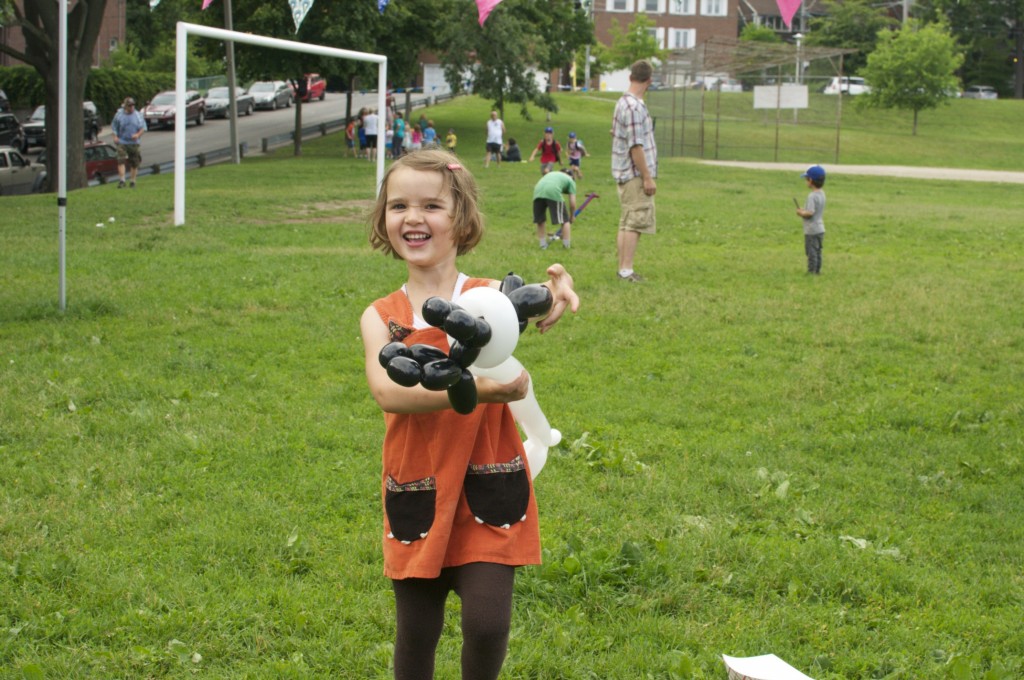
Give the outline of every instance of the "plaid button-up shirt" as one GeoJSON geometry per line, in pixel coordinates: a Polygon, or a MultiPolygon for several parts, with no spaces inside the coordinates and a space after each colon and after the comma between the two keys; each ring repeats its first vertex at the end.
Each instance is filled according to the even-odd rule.
{"type": "Polygon", "coordinates": [[[612,159],[612,174],[617,183],[621,184],[641,175],[631,159],[630,148],[641,144],[647,165],[652,177],[657,177],[657,154],[654,136],[653,124],[645,103],[628,91],[617,101],[613,121],[612,159]]]}

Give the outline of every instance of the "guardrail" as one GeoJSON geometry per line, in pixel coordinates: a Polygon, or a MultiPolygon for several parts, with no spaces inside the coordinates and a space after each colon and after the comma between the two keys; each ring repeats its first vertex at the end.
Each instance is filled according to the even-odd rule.
{"type": "MultiPolygon", "coordinates": [[[[231,146],[218,149],[186,157],[186,170],[204,167],[208,165],[231,160],[231,146]]],[[[343,130],[347,124],[344,118],[338,118],[303,127],[301,131],[303,140],[320,136],[325,136],[331,132],[343,130]]],[[[260,144],[261,154],[266,152],[294,142],[294,129],[287,132],[262,138],[260,144]]],[[[418,99],[410,99],[409,105],[411,109],[424,108],[456,98],[453,93],[426,96],[418,99]]],[[[174,172],[174,160],[140,167],[137,174],[140,176],[170,172],[174,172]]],[[[249,151],[249,144],[243,141],[240,145],[240,153],[243,158],[249,151]]],[[[94,185],[100,183],[93,179],[89,184],[94,185]]]]}

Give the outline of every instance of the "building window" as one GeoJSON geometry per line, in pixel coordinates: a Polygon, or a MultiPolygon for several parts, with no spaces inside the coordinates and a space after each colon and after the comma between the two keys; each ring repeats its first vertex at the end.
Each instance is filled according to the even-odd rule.
{"type": "Polygon", "coordinates": [[[669,13],[681,15],[694,15],[696,12],[695,0],[668,0],[669,4],[669,13]]]}
{"type": "Polygon", "coordinates": [[[689,49],[695,46],[696,42],[696,29],[671,29],[670,42],[671,40],[670,49],[674,50],[689,49]]]}
{"type": "Polygon", "coordinates": [[[641,11],[652,14],[662,13],[664,10],[660,6],[662,0],[641,0],[641,11]]]}
{"type": "Polygon", "coordinates": [[[701,14],[707,16],[727,16],[727,0],[701,0],[701,14]]]}
{"type": "Polygon", "coordinates": [[[633,4],[634,0],[607,0],[606,7],[606,11],[613,12],[633,12],[633,4]]]}

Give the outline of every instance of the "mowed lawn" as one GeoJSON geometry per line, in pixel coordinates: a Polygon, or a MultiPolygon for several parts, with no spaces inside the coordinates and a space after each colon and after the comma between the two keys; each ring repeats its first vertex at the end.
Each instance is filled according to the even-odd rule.
{"type": "MultiPolygon", "coordinates": [[[[548,123],[562,142],[572,128],[590,147],[579,192],[598,194],[575,224],[572,250],[538,250],[529,217],[537,163],[482,167],[487,102],[469,97],[427,110],[439,130],[456,127],[464,166],[479,178],[489,231],[462,271],[499,278],[511,270],[537,282],[550,262],[561,261],[574,274],[583,307],[544,336],[528,330],[515,353],[533,376],[539,401],[564,438],[537,480],[545,564],[520,570],[509,656],[502,677],[543,679],[726,678],[721,657],[775,653],[813,678],[1018,678],[1024,674],[1024,390],[1023,241],[1019,185],[832,175],[829,180],[823,274],[806,276],[801,225],[791,202],[808,191],[797,173],[709,167],[690,159],[663,159],[658,182],[658,235],[641,239],[636,267],[648,280],[637,286],[616,280],[614,243],[619,205],[608,172],[608,124],[614,96],[561,97],[557,114],[504,115],[527,156],[548,123]]],[[[15,678],[389,678],[394,603],[381,563],[380,450],[384,419],[366,390],[357,320],[367,304],[402,284],[404,265],[369,250],[366,221],[375,190],[372,164],[343,156],[343,141],[334,135],[274,154],[189,172],[186,226],[172,227],[172,176],[144,177],[133,192],[108,186],[71,193],[67,214],[68,307],[58,311],[57,214],[52,195],[0,198],[0,676],[15,678]]],[[[458,599],[452,597],[436,677],[458,678],[458,599]]],[[[912,165],[896,146],[870,141],[860,161],[912,165]]],[[[977,133],[929,127],[921,120],[924,139],[977,133]]],[[[957,165],[952,153],[929,165],[957,165]]]]}

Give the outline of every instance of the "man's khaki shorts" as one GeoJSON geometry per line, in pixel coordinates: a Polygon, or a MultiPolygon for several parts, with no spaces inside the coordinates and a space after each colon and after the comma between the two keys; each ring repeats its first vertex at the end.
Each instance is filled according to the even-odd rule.
{"type": "Polygon", "coordinates": [[[630,231],[642,234],[656,234],[656,227],[654,197],[646,195],[643,188],[643,179],[638,177],[618,186],[618,190],[621,207],[619,230],[630,231]]]}
{"type": "Polygon", "coordinates": [[[140,146],[137,144],[117,144],[117,154],[118,162],[130,169],[139,167],[141,163],[141,157],[140,146]]]}

